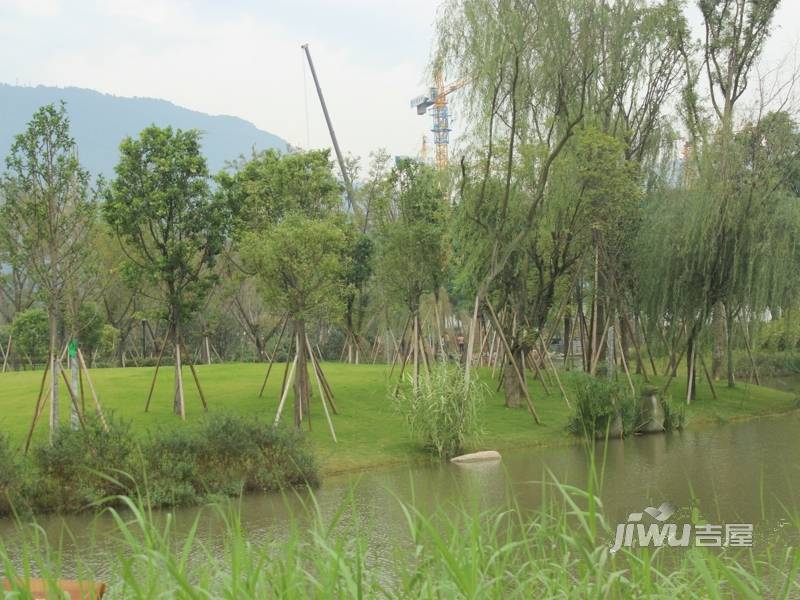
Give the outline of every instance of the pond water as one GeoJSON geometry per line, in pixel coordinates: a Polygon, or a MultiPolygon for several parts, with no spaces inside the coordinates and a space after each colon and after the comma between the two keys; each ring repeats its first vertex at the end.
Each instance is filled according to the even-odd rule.
{"type": "MultiPolygon", "coordinates": [[[[661,435],[640,436],[596,445],[596,457],[604,477],[600,493],[610,525],[625,521],[628,514],[669,501],[682,509],[694,504],[710,523],[754,523],[755,546],[780,534],[788,522],[786,508],[800,515],[800,412],[661,435]]],[[[586,488],[589,471],[588,449],[580,445],[562,447],[520,449],[504,453],[502,461],[464,466],[446,464],[410,468],[402,467],[327,478],[314,495],[323,517],[332,515],[352,495],[356,516],[370,534],[370,547],[379,562],[392,560],[391,547],[406,534],[406,523],[397,499],[413,503],[425,513],[444,507],[474,503],[480,508],[503,507],[512,494],[521,508],[533,511],[541,501],[543,488],[541,481],[551,476],[562,482],[586,488]]],[[[58,540],[67,526],[75,538],[64,540],[66,573],[73,569],[70,548],[81,546],[82,560],[100,576],[107,571],[115,539],[111,518],[80,515],[65,517],[43,517],[38,521],[51,540],[58,540]]],[[[310,498],[306,494],[284,495],[251,495],[241,499],[242,523],[254,541],[279,539],[288,534],[290,520],[310,498]]],[[[11,548],[17,535],[13,522],[0,520],[0,538],[11,548]]],[[[174,513],[179,527],[189,528],[197,509],[182,509],[174,513]]],[[[205,526],[202,536],[214,546],[213,523],[205,526]]]]}

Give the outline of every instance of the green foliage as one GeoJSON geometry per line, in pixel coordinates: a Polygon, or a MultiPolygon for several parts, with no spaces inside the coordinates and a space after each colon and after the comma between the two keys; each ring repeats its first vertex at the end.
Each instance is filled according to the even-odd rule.
{"type": "Polygon", "coordinates": [[[312,219],[325,217],[341,203],[340,188],[332,171],[328,150],[311,151],[282,154],[274,150],[267,150],[235,165],[234,172],[222,172],[216,178],[222,194],[235,217],[237,231],[261,230],[280,221],[289,213],[298,212],[312,219]]]}
{"type": "Polygon", "coordinates": [[[308,451],[302,433],[293,430],[278,428],[256,419],[223,415],[204,420],[200,425],[184,430],[159,430],[152,434],[146,446],[147,455],[148,494],[153,504],[192,504],[209,495],[234,495],[255,491],[276,491],[289,486],[316,485],[318,481],[314,460],[308,451]]]}
{"type": "Polygon", "coordinates": [[[244,236],[240,251],[247,265],[257,273],[260,287],[267,304],[298,319],[309,319],[320,316],[341,314],[343,306],[345,237],[338,218],[313,219],[301,213],[290,213],[277,224],[262,232],[254,232],[244,236]]]}
{"type": "Polygon", "coordinates": [[[19,506],[19,497],[21,485],[21,470],[16,457],[5,434],[0,431],[0,515],[7,514],[11,512],[14,506],[19,506]]]}
{"type": "Polygon", "coordinates": [[[31,308],[16,314],[11,326],[11,330],[15,349],[26,356],[31,360],[46,357],[49,347],[49,325],[47,313],[43,310],[38,308],[31,308]]]}
{"type": "Polygon", "coordinates": [[[127,473],[135,473],[136,449],[134,438],[129,425],[112,419],[107,433],[98,418],[86,418],[86,427],[78,430],[62,427],[55,432],[52,444],[40,444],[32,449],[30,466],[33,471],[25,496],[34,511],[76,511],[85,510],[111,496],[132,492],[127,473]]]}
{"type": "Polygon", "coordinates": [[[251,491],[275,491],[290,486],[314,485],[318,483],[316,465],[301,433],[281,429],[252,418],[217,415],[191,427],[174,430],[157,430],[143,440],[135,438],[129,424],[111,419],[107,432],[97,418],[88,418],[84,429],[59,428],[52,444],[37,444],[22,463],[16,464],[5,437],[0,436],[0,514],[8,513],[12,507],[19,510],[74,512],[105,504],[117,504],[119,495],[143,495],[152,506],[184,505],[198,503],[208,496],[223,495],[232,496],[251,491]],[[24,471],[24,481],[19,480],[24,471]]]}
{"type": "Polygon", "coordinates": [[[2,207],[3,224],[10,235],[14,248],[14,264],[25,264],[27,275],[37,286],[38,293],[47,306],[52,317],[61,306],[65,286],[78,275],[83,262],[91,249],[86,243],[96,216],[95,198],[90,188],[90,174],[81,168],[75,141],[70,135],[69,122],[65,106],[62,102],[58,107],[52,104],[41,107],[34,114],[25,132],[16,136],[6,159],[6,170],[2,179],[2,194],[4,199],[2,207]]]}
{"type": "Polygon", "coordinates": [[[792,352],[796,350],[800,350],[800,320],[796,319],[792,315],[785,318],[772,320],[762,325],[759,332],[759,345],[761,349],[774,352],[792,352]]]}
{"type": "Polygon", "coordinates": [[[483,432],[477,415],[487,393],[485,385],[475,378],[466,383],[462,369],[457,365],[449,363],[438,363],[432,366],[430,374],[420,378],[419,388],[415,390],[411,387],[399,391],[395,402],[398,410],[404,418],[412,436],[421,442],[426,449],[443,458],[453,457],[461,452],[467,444],[475,442],[483,432]]]}
{"type": "Polygon", "coordinates": [[[683,429],[686,422],[686,405],[680,401],[676,401],[668,396],[663,396],[659,398],[664,414],[664,430],[668,432],[683,429]]]}
{"type": "Polygon", "coordinates": [[[90,355],[101,343],[105,325],[103,316],[94,304],[86,303],[82,303],[78,310],[76,317],[68,320],[67,327],[75,336],[81,349],[83,354],[90,355]]]}
{"type": "Polygon", "coordinates": [[[129,259],[128,266],[153,284],[161,287],[162,296],[169,308],[172,323],[186,319],[201,305],[215,277],[211,269],[221,251],[231,223],[230,207],[220,194],[212,194],[205,160],[201,152],[199,132],[176,130],[151,126],[141,132],[137,139],[127,137],[120,145],[120,160],[115,170],[116,178],[104,188],[104,215],[124,246],[129,259]]]}
{"type": "Polygon", "coordinates": [[[606,379],[596,378],[581,374],[575,384],[575,407],[566,428],[574,435],[585,435],[589,437],[605,436],[609,432],[626,435],[634,430],[636,418],[636,399],[623,383],[606,379]],[[620,432],[615,431],[619,425],[623,428],[620,432]]]}
{"type": "MultiPolygon", "coordinates": [[[[405,516],[402,527],[392,528],[389,540],[362,524],[375,517],[365,512],[357,500],[358,489],[346,491],[339,505],[323,512],[314,496],[302,507],[293,506],[284,536],[256,543],[243,521],[242,509],[231,503],[218,503],[200,511],[182,527],[131,498],[125,499],[126,512],[110,509],[111,520],[100,537],[90,537],[69,551],[86,580],[110,582],[109,597],[134,598],[155,596],[252,599],[275,598],[476,598],[494,600],[525,598],[701,598],[792,598],[798,595],[798,549],[790,543],[800,517],[791,512],[786,521],[786,535],[768,536],[754,559],[754,551],[703,547],[667,552],[635,547],[611,554],[608,547],[615,537],[615,515],[604,512],[599,493],[548,479],[542,483],[541,505],[533,510],[524,504],[525,496],[508,489],[509,499],[490,509],[476,510],[466,502],[433,508],[402,501],[387,506],[385,510],[405,516]],[[215,524],[212,537],[201,533],[208,522],[215,524]],[[372,552],[375,539],[381,543],[377,556],[372,552]],[[110,553],[108,535],[115,543],[110,553]]],[[[38,576],[54,580],[75,574],[57,547],[43,544],[40,527],[26,527],[14,545],[0,544],[0,563],[11,582],[10,597],[29,597],[22,585],[34,564],[38,576]]],[[[587,477],[603,478],[593,465],[587,477]]],[[[84,540],[67,528],[64,537],[84,540]]]]}
{"type": "Polygon", "coordinates": [[[377,270],[381,283],[390,299],[400,302],[412,312],[417,311],[421,294],[434,291],[443,283],[447,259],[445,240],[447,212],[436,172],[430,166],[411,160],[402,160],[391,173],[392,194],[376,207],[379,217],[377,244],[377,270]]]}

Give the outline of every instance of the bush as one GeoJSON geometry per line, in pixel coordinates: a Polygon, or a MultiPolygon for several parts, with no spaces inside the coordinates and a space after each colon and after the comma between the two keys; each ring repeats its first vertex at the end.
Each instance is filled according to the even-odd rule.
{"type": "Polygon", "coordinates": [[[19,503],[21,469],[11,448],[7,438],[4,434],[0,433],[0,515],[11,512],[11,508],[19,503]]]}
{"type": "Polygon", "coordinates": [[[26,494],[33,510],[79,511],[110,497],[132,493],[134,487],[130,479],[134,472],[136,444],[128,424],[110,419],[108,432],[104,428],[98,418],[87,416],[84,428],[76,430],[66,427],[59,428],[54,437],[52,445],[42,444],[34,447],[31,460],[34,477],[26,494]]]}
{"type": "MultiPolygon", "coordinates": [[[[792,350],[786,351],[771,352],[767,351],[755,352],[753,356],[758,374],[762,376],[779,376],[800,374],[800,352],[792,350]]],[[[753,363],[746,352],[737,352],[735,356],[734,369],[737,378],[747,378],[752,377],[753,363]]]]}
{"type": "Polygon", "coordinates": [[[576,384],[576,404],[568,425],[568,430],[575,435],[585,435],[591,437],[610,435],[626,435],[632,432],[635,426],[636,416],[636,398],[626,386],[620,382],[612,381],[581,374],[576,384]],[[614,431],[621,423],[621,429],[618,433],[614,431]]]}
{"type": "Polygon", "coordinates": [[[315,463],[307,448],[302,433],[281,428],[255,420],[224,415],[206,419],[196,428],[180,430],[159,430],[150,438],[146,452],[147,459],[148,493],[153,504],[190,504],[207,495],[236,495],[244,491],[275,491],[291,485],[317,485],[318,479],[315,463]]]}
{"type": "Polygon", "coordinates": [[[484,399],[486,387],[475,378],[467,384],[460,366],[449,363],[439,363],[432,367],[431,372],[427,377],[421,377],[419,388],[416,392],[412,389],[401,390],[396,400],[396,406],[405,419],[412,436],[422,442],[425,448],[444,458],[452,457],[460,453],[468,442],[475,442],[481,435],[477,412],[484,399]]]}
{"type": "Polygon", "coordinates": [[[13,507],[19,510],[75,512],[100,504],[118,504],[120,496],[144,497],[151,506],[187,505],[200,502],[209,496],[234,495],[251,491],[274,491],[289,486],[318,484],[317,470],[302,433],[282,429],[250,418],[216,415],[197,425],[158,430],[140,441],[135,438],[128,424],[110,420],[108,432],[96,418],[88,419],[84,429],[61,428],[54,437],[53,444],[37,444],[23,463],[16,463],[5,439],[0,436],[0,514],[9,513],[13,507]]]}

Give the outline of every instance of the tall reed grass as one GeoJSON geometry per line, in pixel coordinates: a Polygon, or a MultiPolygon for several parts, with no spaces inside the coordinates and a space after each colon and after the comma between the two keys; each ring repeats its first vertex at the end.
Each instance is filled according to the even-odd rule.
{"type": "MultiPolygon", "coordinates": [[[[378,550],[373,536],[359,517],[355,491],[327,518],[311,493],[281,539],[258,541],[251,538],[242,523],[240,509],[235,501],[209,505],[197,513],[188,530],[178,530],[173,515],[151,511],[145,498],[118,497],[115,504],[126,508],[107,508],[113,520],[114,551],[105,556],[106,565],[100,572],[79,556],[67,573],[59,540],[49,540],[37,525],[21,525],[22,539],[11,547],[0,539],[0,569],[9,579],[78,577],[84,579],[102,578],[110,585],[109,598],[253,599],[276,598],[605,598],[790,598],[800,596],[800,553],[776,540],[768,547],[723,552],[714,548],[625,549],[611,554],[612,526],[605,520],[602,502],[594,492],[602,481],[602,467],[598,467],[584,490],[550,479],[542,484],[542,503],[537,510],[527,510],[512,500],[500,509],[449,508],[427,514],[399,500],[405,522],[403,533],[378,550]],[[207,538],[198,533],[210,518],[217,523],[218,534],[207,538]]],[[[800,531],[800,517],[790,520],[795,532],[800,531]]]]}

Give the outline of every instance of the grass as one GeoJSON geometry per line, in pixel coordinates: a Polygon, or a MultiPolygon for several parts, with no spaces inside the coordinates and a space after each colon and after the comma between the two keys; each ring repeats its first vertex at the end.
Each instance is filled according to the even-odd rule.
{"type": "MultiPolygon", "coordinates": [[[[334,444],[328,431],[316,391],[311,410],[311,440],[323,474],[370,467],[431,459],[410,438],[403,421],[388,397],[388,369],[383,365],[352,365],[325,362],[324,368],[333,389],[339,414],[333,417],[339,443],[334,444]]],[[[487,369],[480,372],[492,391],[479,415],[485,434],[481,442],[469,450],[481,448],[502,450],[515,447],[572,443],[565,428],[570,413],[553,381],[547,395],[539,381],[530,381],[530,392],[542,421],[538,427],[525,409],[507,409],[487,369]]],[[[92,377],[104,409],[131,423],[134,431],[141,432],[156,426],[182,427],[180,420],[172,414],[172,368],[161,369],[149,414],[143,410],[154,368],[97,369],[92,371],[92,377]]],[[[262,364],[234,363],[197,366],[197,370],[212,413],[223,411],[272,419],[276,411],[283,365],[275,365],[263,398],[257,396],[265,370],[262,364]]],[[[706,382],[698,377],[698,399],[686,410],[689,427],[755,416],[785,412],[797,407],[796,395],[787,392],[745,384],[729,390],[721,381],[717,386],[719,400],[713,400],[706,382]]],[[[0,376],[0,430],[6,433],[14,444],[22,444],[29,426],[42,372],[6,372],[0,376]]],[[[203,409],[189,370],[184,369],[188,422],[200,415],[203,409]]],[[[670,393],[677,401],[683,397],[685,382],[679,377],[670,384],[670,393]]],[[[45,413],[38,423],[35,436],[43,441],[47,435],[47,418],[45,413]]],[[[65,424],[69,417],[66,389],[62,383],[61,417],[65,424]]],[[[561,373],[568,395],[573,397],[574,374],[561,373]]],[[[87,389],[86,404],[90,411],[91,399],[87,389]]],[[[283,415],[291,418],[291,407],[283,415]]]]}
{"type": "MultiPolygon", "coordinates": [[[[74,561],[78,568],[64,569],[59,548],[36,525],[22,526],[25,536],[12,550],[0,542],[0,571],[24,591],[26,578],[41,577],[53,582],[64,575],[86,581],[101,579],[110,584],[108,598],[236,598],[522,598],[727,598],[748,599],[797,597],[800,592],[800,552],[776,538],[756,554],[752,549],[676,548],[624,548],[611,554],[612,527],[604,517],[601,501],[589,491],[550,481],[542,483],[543,504],[535,511],[525,511],[513,500],[498,509],[483,512],[464,506],[442,508],[430,515],[419,511],[411,504],[400,503],[406,526],[394,531],[384,547],[371,545],[372,533],[366,528],[353,493],[331,517],[323,517],[312,496],[303,513],[291,520],[310,523],[307,529],[294,528],[281,540],[253,540],[246,534],[235,502],[212,505],[200,511],[180,530],[171,514],[159,519],[141,501],[123,499],[129,510],[121,512],[109,508],[114,524],[104,530],[102,575],[96,564],[83,559],[97,549],[83,546],[74,561]],[[210,540],[201,535],[201,525],[211,520],[221,525],[210,540]]],[[[792,530],[797,531],[800,519],[791,517],[792,530]]]]}

